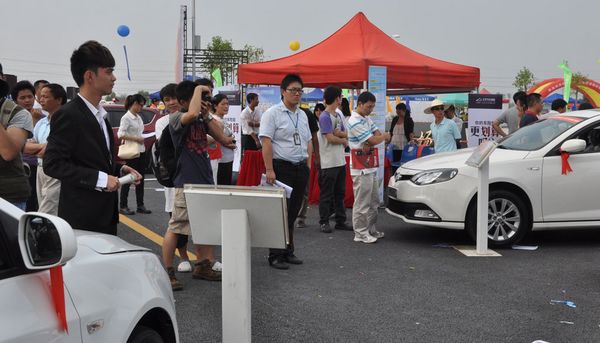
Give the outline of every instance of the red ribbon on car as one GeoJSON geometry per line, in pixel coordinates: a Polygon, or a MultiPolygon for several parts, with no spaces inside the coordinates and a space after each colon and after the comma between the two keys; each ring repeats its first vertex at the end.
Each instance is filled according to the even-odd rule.
{"type": "Polygon", "coordinates": [[[562,151],[562,149],[560,149],[560,151],[562,162],[562,175],[566,175],[571,172],[573,171],[568,161],[568,159],[570,155],[568,152],[562,151]]]}
{"type": "Polygon", "coordinates": [[[64,286],[63,279],[62,266],[59,265],[50,269],[50,285],[52,298],[56,314],[59,324],[59,329],[63,330],[63,331],[68,333],[68,330],[66,316],[66,310],[64,292],[64,286]]]}

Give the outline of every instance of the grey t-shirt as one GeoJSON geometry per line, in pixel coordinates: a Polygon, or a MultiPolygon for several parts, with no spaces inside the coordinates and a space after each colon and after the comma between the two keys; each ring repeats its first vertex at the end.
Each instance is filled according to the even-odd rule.
{"type": "Polygon", "coordinates": [[[33,137],[33,123],[31,114],[27,110],[23,109],[15,114],[8,124],[7,129],[12,127],[21,128],[27,131],[27,137],[29,138],[33,137]]]}
{"type": "Polygon", "coordinates": [[[520,120],[516,106],[513,107],[506,110],[496,119],[500,124],[505,123],[507,124],[509,132],[508,131],[509,134],[514,132],[519,128],[519,124],[520,120]]]}
{"type": "Polygon", "coordinates": [[[213,179],[212,170],[208,156],[207,149],[208,148],[205,124],[201,121],[195,121],[185,126],[182,125],[180,119],[183,113],[177,112],[169,116],[170,131],[173,142],[176,147],[180,144],[181,151],[177,165],[177,171],[174,180],[174,186],[179,189],[185,184],[213,184],[213,179]]]}

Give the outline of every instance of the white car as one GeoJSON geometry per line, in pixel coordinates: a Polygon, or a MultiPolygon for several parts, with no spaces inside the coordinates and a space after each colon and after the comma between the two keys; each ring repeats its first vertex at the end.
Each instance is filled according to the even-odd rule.
{"type": "MultiPolygon", "coordinates": [[[[541,230],[571,228],[596,228],[600,226],[600,110],[588,110],[574,112],[541,120],[518,130],[501,141],[498,147],[490,157],[490,175],[488,229],[489,242],[491,246],[509,246],[516,243],[532,230],[541,230]],[[568,161],[573,172],[562,175],[563,163],[560,150],[570,154],[568,161]]],[[[456,152],[435,154],[414,160],[401,166],[389,180],[387,212],[407,223],[452,229],[466,229],[474,240],[476,233],[476,199],[478,179],[477,169],[464,164],[474,149],[464,149],[456,152]]]]}
{"type": "Polygon", "coordinates": [[[0,198],[0,342],[38,343],[57,342],[87,342],[174,343],[179,341],[174,300],[168,277],[156,255],[147,249],[129,244],[114,236],[79,230],[72,230],[69,224],[57,217],[39,213],[26,213],[0,198]],[[64,287],[64,300],[68,333],[60,329],[50,289],[50,268],[63,265],[64,287]]]}

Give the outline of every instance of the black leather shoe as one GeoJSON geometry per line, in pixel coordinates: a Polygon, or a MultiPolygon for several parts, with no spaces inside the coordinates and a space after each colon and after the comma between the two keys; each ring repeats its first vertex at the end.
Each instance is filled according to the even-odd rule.
{"type": "Polygon", "coordinates": [[[289,269],[289,265],[285,262],[284,258],[280,257],[276,257],[274,258],[269,258],[269,265],[273,268],[281,270],[285,270],[289,269]]]}
{"type": "Polygon", "coordinates": [[[345,223],[343,224],[336,224],[335,227],[336,230],[353,231],[353,229],[352,227],[347,225],[345,223]]]}
{"type": "Polygon", "coordinates": [[[123,207],[125,208],[120,208],[119,212],[122,214],[127,215],[134,215],[135,213],[135,212],[127,207],[123,207]]]}
{"type": "Polygon", "coordinates": [[[325,223],[320,225],[320,231],[324,233],[331,233],[332,231],[330,226],[329,223],[325,223]]]}
{"type": "Polygon", "coordinates": [[[152,211],[145,208],[145,206],[140,206],[142,207],[138,207],[137,210],[138,213],[147,214],[153,213],[152,212],[152,211]]]}
{"type": "Polygon", "coordinates": [[[285,261],[290,264],[294,264],[296,265],[303,264],[303,261],[301,260],[293,254],[292,254],[285,256],[285,261]]]}

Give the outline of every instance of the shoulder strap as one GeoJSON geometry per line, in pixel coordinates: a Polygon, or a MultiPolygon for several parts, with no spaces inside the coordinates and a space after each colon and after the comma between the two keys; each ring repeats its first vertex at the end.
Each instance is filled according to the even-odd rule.
{"type": "Polygon", "coordinates": [[[4,98],[0,106],[0,124],[5,128],[7,128],[8,124],[12,119],[16,113],[20,112],[23,108],[12,101],[4,98]]]}

